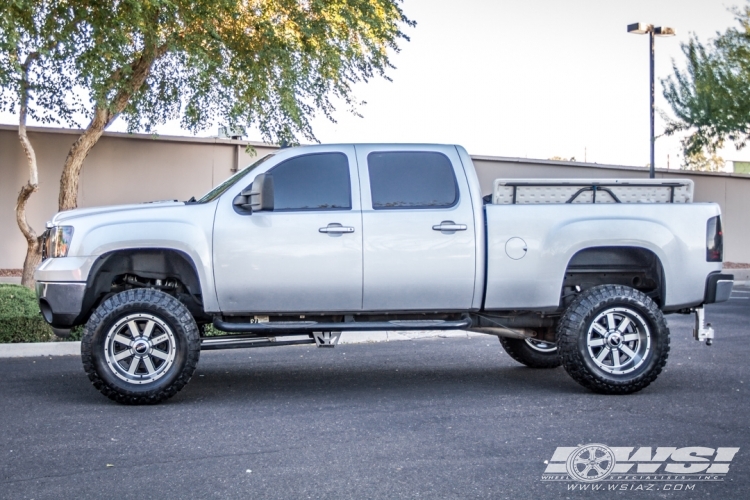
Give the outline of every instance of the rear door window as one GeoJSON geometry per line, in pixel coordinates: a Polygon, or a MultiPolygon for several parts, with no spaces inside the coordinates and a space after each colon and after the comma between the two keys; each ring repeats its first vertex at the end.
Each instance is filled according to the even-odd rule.
{"type": "Polygon", "coordinates": [[[377,210],[388,209],[407,209],[448,208],[454,206],[458,201],[458,189],[452,164],[444,154],[435,152],[373,152],[368,155],[368,166],[373,208],[377,210]]]}
{"type": "Polygon", "coordinates": [[[346,210],[351,209],[351,189],[348,157],[342,153],[319,153],[300,156],[285,161],[268,171],[273,175],[274,189],[274,211],[337,210],[346,210]]]}

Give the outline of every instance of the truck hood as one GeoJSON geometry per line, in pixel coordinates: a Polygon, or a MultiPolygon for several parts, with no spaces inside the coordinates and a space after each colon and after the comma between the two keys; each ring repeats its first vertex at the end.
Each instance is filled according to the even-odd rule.
{"type": "Polygon", "coordinates": [[[72,222],[77,219],[94,216],[99,216],[131,211],[147,211],[163,209],[167,207],[184,206],[184,203],[176,200],[169,200],[167,201],[159,201],[136,204],[105,206],[77,209],[57,213],[50,222],[54,225],[63,225],[67,222],[72,222]]]}

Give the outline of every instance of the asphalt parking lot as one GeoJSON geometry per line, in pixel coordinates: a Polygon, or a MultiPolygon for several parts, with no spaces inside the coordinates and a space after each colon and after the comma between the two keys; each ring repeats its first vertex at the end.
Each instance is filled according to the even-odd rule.
{"type": "Polygon", "coordinates": [[[0,496],[4,498],[508,498],[750,498],[750,288],[738,288],[729,302],[708,307],[707,317],[718,331],[713,347],[701,346],[691,338],[692,316],[669,316],[673,345],[667,367],[658,380],[643,392],[627,396],[600,396],[581,388],[561,370],[532,370],[514,363],[493,337],[435,339],[337,346],[334,350],[303,346],[204,352],[194,378],[182,392],[161,406],[123,407],[104,398],[91,386],[76,357],[0,359],[0,496]],[[571,490],[569,482],[541,481],[546,465],[557,447],[571,447],[598,442],[614,447],[740,447],[723,481],[662,481],[634,490],[636,483],[620,483],[631,490],[571,490]]]}

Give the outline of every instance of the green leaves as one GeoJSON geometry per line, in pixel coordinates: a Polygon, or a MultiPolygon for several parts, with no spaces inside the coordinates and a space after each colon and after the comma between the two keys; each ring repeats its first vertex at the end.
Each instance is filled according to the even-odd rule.
{"type": "Polygon", "coordinates": [[[113,3],[93,0],[5,0],[0,8],[0,110],[16,106],[22,58],[35,51],[40,52],[28,74],[33,104],[30,109],[36,119],[71,122],[77,114],[92,117],[95,109],[108,109],[107,125],[120,114],[132,131],[152,132],[157,125],[180,116],[185,127],[196,132],[220,123],[232,126],[257,126],[266,140],[296,142],[300,137],[315,140],[309,121],[318,112],[333,119],[334,102],[339,99],[353,109],[357,106],[351,90],[354,83],[384,76],[391,66],[389,55],[406,36],[401,28],[415,25],[405,17],[397,0],[122,0],[113,3]]]}
{"type": "Polygon", "coordinates": [[[0,3],[0,110],[16,111],[24,94],[27,90],[30,98],[28,114],[43,123],[62,122],[72,125],[74,113],[82,111],[82,104],[77,95],[72,94],[75,82],[71,69],[70,51],[74,32],[80,24],[76,14],[65,2],[47,2],[40,0],[11,0],[0,3]]]}
{"type": "Polygon", "coordinates": [[[691,131],[690,135],[683,140],[683,148],[688,166],[708,164],[716,165],[715,156],[716,150],[722,146],[725,140],[731,140],[738,149],[744,147],[750,137],[750,4],[735,11],[740,28],[730,28],[713,40],[707,48],[694,37],[681,47],[687,60],[687,68],[681,72],[674,65],[674,75],[663,81],[664,94],[677,119],[668,121],[667,134],[683,131],[691,131]]]}

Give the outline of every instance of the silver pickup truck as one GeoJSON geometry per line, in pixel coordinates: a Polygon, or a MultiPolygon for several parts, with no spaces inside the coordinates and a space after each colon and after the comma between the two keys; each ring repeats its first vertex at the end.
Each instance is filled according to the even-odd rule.
{"type": "Polygon", "coordinates": [[[354,145],[314,146],[282,149],[243,169],[199,199],[73,210],[55,215],[45,234],[44,259],[35,274],[42,315],[62,337],[75,325],[85,324],[81,345],[83,365],[95,387],[113,400],[130,404],[154,403],[171,397],[189,381],[202,350],[312,343],[322,347],[334,346],[342,332],[374,330],[470,330],[497,336],[505,350],[516,360],[532,368],[563,367],[578,383],[601,394],[635,393],[655,380],[666,363],[670,337],[664,313],[695,313],[695,338],[710,344],[714,332],[704,321],[703,304],[728,300],[734,276],[722,274],[722,236],[720,210],[716,204],[692,202],[692,182],[651,180],[495,180],[492,192],[484,197],[471,159],[463,148],[449,145],[354,145]]]}

